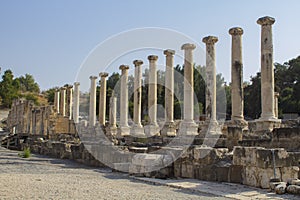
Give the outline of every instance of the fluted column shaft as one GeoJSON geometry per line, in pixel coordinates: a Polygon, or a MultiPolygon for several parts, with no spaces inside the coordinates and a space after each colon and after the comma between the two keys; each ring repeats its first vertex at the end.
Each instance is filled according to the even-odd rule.
{"type": "Polygon", "coordinates": [[[95,126],[96,122],[96,83],[97,77],[95,76],[90,76],[91,83],[90,90],[90,97],[89,114],[89,126],[95,126]]]}
{"type": "Polygon", "coordinates": [[[73,113],[73,117],[74,123],[78,123],[79,121],[79,110],[80,94],[80,89],[79,91],[80,84],[79,82],[75,82],[74,85],[74,98],[73,113]]]}
{"type": "Polygon", "coordinates": [[[108,75],[108,73],[102,72],[104,73],[100,73],[99,75],[101,79],[100,80],[100,87],[99,104],[99,124],[104,126],[105,124],[106,108],[106,78],[108,75]]]}

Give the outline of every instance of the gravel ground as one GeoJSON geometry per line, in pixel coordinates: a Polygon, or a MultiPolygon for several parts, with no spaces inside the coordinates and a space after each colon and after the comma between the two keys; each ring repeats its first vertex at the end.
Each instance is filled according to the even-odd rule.
{"type": "Polygon", "coordinates": [[[131,199],[219,199],[227,199],[222,197],[218,197],[200,193],[195,193],[183,189],[179,189],[158,185],[153,185],[131,179],[128,175],[112,172],[108,169],[91,168],[69,160],[60,160],[38,155],[34,155],[27,159],[18,157],[18,151],[10,151],[0,147],[0,199],[131,199]]]}

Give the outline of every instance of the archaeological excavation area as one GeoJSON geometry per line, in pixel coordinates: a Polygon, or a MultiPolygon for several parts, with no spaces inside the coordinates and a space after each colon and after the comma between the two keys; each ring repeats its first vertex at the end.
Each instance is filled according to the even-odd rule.
{"type": "Polygon", "coordinates": [[[287,193],[300,195],[300,119],[290,120],[284,120],[278,119],[278,94],[274,88],[274,77],[272,27],[276,20],[271,17],[262,17],[257,20],[257,24],[261,26],[261,115],[258,119],[246,120],[244,116],[242,37],[244,30],[240,27],[235,27],[228,30],[232,40],[231,59],[231,100],[232,113],[230,121],[219,112],[217,102],[216,65],[216,50],[215,45],[219,39],[214,36],[206,36],[202,40],[206,50],[205,80],[206,86],[205,100],[206,104],[204,117],[195,117],[194,78],[194,63],[193,59],[195,44],[187,43],[182,45],[181,49],[184,53],[184,69],[182,119],[174,119],[174,81],[174,56],[176,52],[168,47],[163,51],[165,63],[165,79],[164,118],[158,117],[157,94],[157,55],[148,55],[149,71],[149,78],[147,82],[147,121],[142,118],[144,113],[142,109],[142,80],[143,66],[146,61],[134,60],[131,65],[124,64],[118,67],[121,74],[119,86],[108,99],[107,94],[107,82],[108,72],[100,72],[98,76],[92,75],[86,78],[90,83],[88,103],[88,117],[81,117],[81,94],[79,82],[62,87],[55,91],[54,104],[47,106],[36,106],[32,102],[21,99],[14,100],[7,119],[9,134],[3,138],[1,143],[3,147],[21,150],[28,146],[32,152],[62,159],[69,159],[92,166],[101,167],[109,167],[114,170],[131,174],[135,176],[163,178],[189,178],[210,181],[237,183],[260,188],[271,189],[280,194],[287,193]],[[128,91],[128,68],[134,68],[134,91],[130,98],[128,91]],[[133,99],[133,117],[129,113],[129,98],[133,99]],[[98,77],[100,85],[99,95],[96,94],[98,77]]]}

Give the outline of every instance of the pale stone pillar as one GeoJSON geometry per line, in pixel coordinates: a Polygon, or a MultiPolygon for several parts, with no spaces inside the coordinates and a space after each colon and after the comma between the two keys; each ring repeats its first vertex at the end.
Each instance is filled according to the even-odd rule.
{"type": "Polygon", "coordinates": [[[206,36],[208,37],[204,37],[202,41],[206,44],[206,78],[207,90],[208,94],[206,98],[206,99],[210,98],[210,102],[207,103],[206,108],[206,114],[208,118],[207,120],[210,120],[210,123],[217,123],[216,116],[216,72],[215,51],[215,44],[218,40],[218,38],[214,36],[206,36]]]}
{"type": "Polygon", "coordinates": [[[120,93],[120,120],[119,133],[121,136],[125,136],[130,134],[130,129],[128,125],[128,72],[129,66],[125,65],[121,65],[119,68],[121,71],[121,78],[120,93]]]}
{"type": "Polygon", "coordinates": [[[164,51],[164,55],[166,55],[166,59],[165,80],[165,111],[166,109],[165,116],[165,125],[162,131],[162,135],[167,136],[175,136],[176,132],[176,128],[175,126],[173,116],[174,118],[174,57],[175,51],[173,50],[168,49],[164,51]]]}
{"type": "Polygon", "coordinates": [[[101,76],[100,83],[100,87],[99,104],[99,124],[103,126],[105,126],[106,107],[106,78],[108,75],[109,74],[104,72],[99,74],[100,78],[101,76]]]}
{"type": "Polygon", "coordinates": [[[59,110],[60,106],[60,93],[59,89],[57,89],[55,90],[54,103],[54,107],[56,111],[56,113],[60,113],[60,108],[59,110]]]}
{"type": "Polygon", "coordinates": [[[71,121],[72,117],[72,113],[73,101],[72,96],[73,98],[73,87],[72,85],[68,85],[66,89],[66,116],[68,116],[71,121]]]}
{"type": "Polygon", "coordinates": [[[147,136],[159,135],[159,131],[157,121],[157,69],[156,62],[158,58],[158,56],[154,55],[150,55],[148,56],[149,64],[149,70],[148,89],[148,110],[149,122],[147,126],[145,128],[145,132],[147,136]]]}
{"type": "Polygon", "coordinates": [[[271,17],[262,17],[257,20],[257,24],[261,25],[261,101],[262,111],[261,115],[260,120],[267,121],[277,119],[275,116],[274,109],[274,76],[273,55],[273,51],[272,30],[272,26],[275,22],[275,19],[271,17]]]}
{"type": "Polygon", "coordinates": [[[275,117],[278,118],[278,102],[279,94],[280,93],[276,92],[274,94],[274,105],[275,117]]]}
{"type": "Polygon", "coordinates": [[[80,84],[79,82],[75,82],[74,85],[74,98],[73,113],[73,117],[74,123],[79,123],[79,111],[80,95],[80,91],[79,86],[80,88],[80,84]]]}
{"type": "Polygon", "coordinates": [[[144,131],[143,127],[141,123],[141,115],[142,87],[142,67],[143,61],[139,60],[134,60],[133,63],[135,67],[134,82],[134,109],[133,118],[134,124],[132,128],[131,129],[131,135],[136,136],[140,136],[138,135],[144,136],[144,131]]]}
{"type": "Polygon", "coordinates": [[[143,61],[139,60],[135,60],[133,63],[135,66],[134,86],[134,114],[133,119],[136,127],[142,127],[141,122],[141,109],[142,91],[142,67],[143,61]]]}
{"type": "Polygon", "coordinates": [[[117,125],[116,127],[117,119],[117,99],[114,94],[113,92],[111,98],[110,96],[109,109],[109,126],[106,126],[106,135],[109,136],[113,136],[117,135],[117,125]]]}
{"type": "Polygon", "coordinates": [[[229,29],[229,34],[232,35],[232,42],[231,63],[231,96],[232,114],[231,118],[232,122],[235,122],[239,124],[243,124],[245,123],[243,111],[244,109],[244,102],[243,81],[243,70],[242,49],[242,39],[243,29],[239,27],[237,27],[229,29]]]}
{"type": "Polygon", "coordinates": [[[64,116],[66,115],[66,109],[65,111],[66,105],[65,107],[66,101],[66,89],[65,87],[61,87],[60,90],[60,109],[59,107],[60,113],[63,117],[64,116]]]}
{"type": "Polygon", "coordinates": [[[91,83],[90,88],[90,96],[89,113],[89,125],[90,127],[95,126],[96,122],[96,84],[97,76],[90,76],[91,83]]]}
{"type": "Polygon", "coordinates": [[[118,127],[116,125],[116,121],[117,105],[117,99],[113,94],[110,99],[110,112],[109,117],[110,127],[114,128],[118,127]]]}
{"type": "Polygon", "coordinates": [[[194,71],[193,64],[194,66],[193,55],[193,50],[197,47],[193,44],[187,43],[183,45],[182,45],[181,49],[184,50],[184,105],[183,118],[184,118],[180,125],[180,128],[179,133],[183,135],[196,135],[198,134],[197,129],[198,131],[198,127],[194,121],[194,71]]]}

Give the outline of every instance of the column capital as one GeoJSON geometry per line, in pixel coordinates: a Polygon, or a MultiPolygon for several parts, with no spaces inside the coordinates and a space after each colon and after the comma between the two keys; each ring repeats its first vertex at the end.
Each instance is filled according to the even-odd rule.
{"type": "Polygon", "coordinates": [[[173,56],[175,54],[175,50],[167,49],[165,51],[164,49],[164,53],[163,51],[164,55],[169,56],[173,56]]]}
{"type": "Polygon", "coordinates": [[[89,77],[92,81],[93,80],[97,79],[97,76],[91,76],[89,77]]]}
{"type": "Polygon", "coordinates": [[[271,25],[275,23],[275,19],[273,17],[265,16],[266,17],[262,17],[257,20],[257,24],[264,26],[265,25],[271,25]]]}
{"type": "Polygon", "coordinates": [[[100,72],[99,75],[101,78],[106,78],[108,75],[108,73],[104,72],[100,72]]]}
{"type": "Polygon", "coordinates": [[[141,60],[134,60],[133,63],[135,66],[135,67],[139,66],[143,64],[143,61],[141,60]]]}
{"type": "Polygon", "coordinates": [[[68,89],[72,89],[73,87],[73,85],[69,85],[69,84],[65,87],[68,89]]]}
{"type": "Polygon", "coordinates": [[[80,82],[74,82],[74,86],[79,86],[80,84],[80,82]]]}
{"type": "Polygon", "coordinates": [[[150,62],[153,61],[157,61],[158,60],[158,56],[156,55],[150,55],[149,54],[148,59],[150,62]]]}
{"type": "Polygon", "coordinates": [[[127,65],[120,65],[119,69],[122,70],[128,70],[129,68],[129,66],[127,65]]]}
{"type": "Polygon", "coordinates": [[[278,98],[280,96],[279,92],[274,92],[274,96],[278,98]]]}
{"type": "Polygon", "coordinates": [[[207,36],[203,38],[202,41],[202,42],[207,44],[207,45],[211,44],[212,45],[216,43],[217,41],[218,43],[218,37],[214,36],[207,36]]]}
{"type": "Polygon", "coordinates": [[[230,29],[229,30],[229,34],[232,35],[242,35],[244,31],[243,30],[242,28],[238,27],[234,27],[230,29]]]}
{"type": "Polygon", "coordinates": [[[196,47],[196,45],[191,43],[185,43],[187,44],[183,44],[181,47],[182,50],[194,50],[196,47]]]}
{"type": "Polygon", "coordinates": [[[66,90],[66,87],[61,87],[60,90],[66,90]]]}

